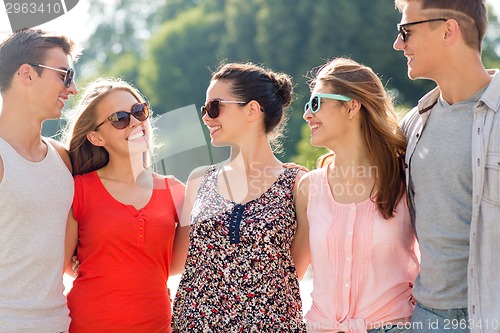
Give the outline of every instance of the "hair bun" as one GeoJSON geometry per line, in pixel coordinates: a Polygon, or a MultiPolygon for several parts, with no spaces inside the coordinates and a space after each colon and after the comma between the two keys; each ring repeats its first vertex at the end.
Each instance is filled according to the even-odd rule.
{"type": "Polygon", "coordinates": [[[281,99],[283,108],[285,108],[289,106],[292,100],[293,92],[293,86],[292,82],[291,77],[286,74],[282,73],[275,75],[275,85],[277,89],[276,92],[280,98],[281,99]]]}

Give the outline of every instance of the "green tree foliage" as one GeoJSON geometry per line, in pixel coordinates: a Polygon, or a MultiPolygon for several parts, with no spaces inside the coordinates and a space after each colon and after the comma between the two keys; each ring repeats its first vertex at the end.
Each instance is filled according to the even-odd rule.
{"type": "Polygon", "coordinates": [[[258,53],[255,41],[257,30],[256,14],[263,5],[263,0],[250,1],[246,0],[227,0],[223,10],[223,22],[224,20],[223,36],[220,40],[218,49],[216,51],[220,60],[228,59],[229,61],[244,62],[253,61],[251,62],[260,63],[261,59],[258,53]]]}
{"type": "MultiPolygon", "coordinates": [[[[373,68],[396,98],[399,108],[407,109],[435,85],[430,81],[420,80],[412,81],[407,78],[406,60],[401,52],[393,51],[392,45],[397,35],[396,26],[402,16],[394,7],[393,1],[381,0],[272,0],[118,0],[112,3],[101,0],[89,0],[93,19],[98,25],[87,44],[85,53],[80,62],[80,72],[87,76],[100,75],[120,76],[136,84],[151,101],[157,114],[195,103],[199,107],[203,102],[211,71],[222,61],[250,61],[291,75],[294,79],[296,97],[292,105],[287,138],[284,143],[284,161],[292,158],[308,166],[317,154],[309,145],[309,131],[304,131],[303,106],[309,97],[306,75],[309,70],[322,64],[327,60],[338,56],[350,57],[373,68]]],[[[498,49],[500,34],[497,18],[491,14],[489,32],[485,42],[483,58],[487,67],[499,67],[498,49]]]]}
{"type": "Polygon", "coordinates": [[[157,110],[161,113],[191,104],[200,105],[204,103],[204,95],[210,79],[210,73],[209,68],[217,64],[218,60],[214,51],[218,47],[223,27],[222,15],[206,11],[203,5],[192,8],[180,14],[173,21],[166,21],[149,41],[149,52],[147,60],[141,64],[140,71],[139,86],[143,88],[145,93],[156,106],[157,110]]]}
{"type": "Polygon", "coordinates": [[[487,32],[483,46],[482,58],[486,68],[500,68],[500,58],[499,54],[500,52],[500,23],[497,16],[494,13],[491,6],[489,6],[489,24],[487,32]]]}

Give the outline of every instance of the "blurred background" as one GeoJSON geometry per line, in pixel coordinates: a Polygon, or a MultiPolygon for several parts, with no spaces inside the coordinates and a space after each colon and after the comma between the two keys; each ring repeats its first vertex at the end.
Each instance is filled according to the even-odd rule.
{"type": "MultiPolygon", "coordinates": [[[[295,99],[289,111],[290,115],[280,157],[282,161],[292,161],[313,169],[317,156],[324,151],[309,145],[309,130],[302,118],[303,106],[310,96],[306,74],[332,57],[349,57],[373,68],[380,77],[395,100],[397,109],[404,113],[415,104],[421,96],[434,86],[433,82],[424,80],[412,81],[408,79],[406,61],[402,53],[392,50],[392,44],[397,35],[396,26],[401,17],[392,0],[272,0],[81,0],[72,11],[40,27],[69,34],[84,46],[84,53],[76,65],[78,86],[81,90],[89,80],[99,76],[118,76],[136,85],[147,97],[157,117],[159,151],[156,165],[160,172],[173,174],[184,181],[191,170],[200,165],[213,163],[225,159],[228,149],[210,147],[208,134],[201,124],[198,110],[205,100],[205,93],[211,73],[221,62],[248,61],[292,75],[295,86],[295,99]]],[[[483,51],[484,64],[489,68],[500,67],[500,26],[496,14],[500,7],[500,1],[487,1],[490,11],[490,23],[483,51]]],[[[42,129],[45,136],[57,136],[65,121],[47,121],[42,129]]],[[[0,17],[2,32],[9,28],[4,17],[0,17]]],[[[72,108],[73,98],[65,108],[72,108]]]]}

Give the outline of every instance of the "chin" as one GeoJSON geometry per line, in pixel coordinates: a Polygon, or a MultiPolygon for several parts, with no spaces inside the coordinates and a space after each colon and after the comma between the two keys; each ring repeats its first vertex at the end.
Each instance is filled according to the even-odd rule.
{"type": "Polygon", "coordinates": [[[133,155],[132,154],[144,153],[148,151],[150,147],[149,146],[148,142],[144,140],[145,141],[134,143],[128,144],[129,154],[133,155]]]}
{"type": "Polygon", "coordinates": [[[225,142],[219,141],[221,140],[216,140],[212,139],[211,141],[211,145],[215,147],[226,147],[231,145],[231,143],[225,142]]]}
{"type": "Polygon", "coordinates": [[[315,147],[324,147],[324,145],[322,145],[319,139],[315,137],[311,137],[310,142],[311,145],[315,147]]]}

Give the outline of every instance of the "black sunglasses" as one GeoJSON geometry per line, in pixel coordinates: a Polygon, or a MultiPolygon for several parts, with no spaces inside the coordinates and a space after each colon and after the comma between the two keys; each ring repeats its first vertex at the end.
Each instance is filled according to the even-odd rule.
{"type": "Polygon", "coordinates": [[[114,128],[119,129],[124,129],[129,126],[131,114],[138,120],[142,122],[148,119],[150,114],[150,110],[147,103],[138,103],[134,104],[130,112],[123,111],[119,111],[112,114],[108,117],[102,122],[93,129],[96,130],[102,125],[106,122],[109,121],[114,128]]]}
{"type": "Polygon", "coordinates": [[[429,19],[420,21],[412,22],[401,24],[397,24],[397,29],[401,38],[404,43],[408,40],[408,32],[409,32],[406,28],[413,25],[416,25],[429,22],[440,21],[446,21],[449,19],[443,18],[435,18],[433,19],[429,19]]]}
{"type": "Polygon", "coordinates": [[[235,101],[231,101],[216,99],[209,101],[203,106],[201,106],[201,114],[202,118],[207,113],[209,117],[213,119],[218,117],[220,113],[220,106],[222,103],[235,104],[245,105],[249,102],[235,101]]]}
{"type": "Polygon", "coordinates": [[[75,74],[74,69],[70,68],[69,68],[65,70],[58,68],[53,67],[40,64],[30,63],[28,64],[31,66],[44,68],[64,73],[65,73],[65,75],[63,79],[64,85],[68,88],[70,87],[72,82],[73,82],[74,74],[75,74]]]}

